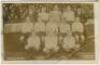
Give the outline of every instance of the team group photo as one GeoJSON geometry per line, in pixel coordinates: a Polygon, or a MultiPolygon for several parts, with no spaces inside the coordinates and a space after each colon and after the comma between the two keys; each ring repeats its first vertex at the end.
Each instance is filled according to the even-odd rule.
{"type": "Polygon", "coordinates": [[[94,35],[94,6],[93,4],[85,3],[76,3],[70,4],[66,3],[59,4],[61,3],[45,3],[29,4],[15,3],[13,4],[3,4],[3,27],[4,45],[4,59],[7,60],[62,60],[74,59],[77,60],[79,59],[84,60],[84,59],[87,60],[94,59],[94,54],[95,56],[94,50],[95,52],[94,35]]]}

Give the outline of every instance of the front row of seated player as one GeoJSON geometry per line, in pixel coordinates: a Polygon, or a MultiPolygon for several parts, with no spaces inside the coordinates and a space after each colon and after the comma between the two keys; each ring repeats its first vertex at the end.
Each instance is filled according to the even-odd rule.
{"type": "Polygon", "coordinates": [[[72,49],[76,49],[75,50],[79,48],[80,46],[80,44],[77,44],[75,39],[73,35],[72,34],[72,33],[69,34],[64,37],[58,37],[57,35],[50,33],[52,34],[48,34],[43,38],[42,39],[33,32],[29,37],[27,40],[27,45],[26,43],[25,49],[27,50],[31,48],[36,49],[34,50],[39,51],[41,49],[41,45],[44,45],[43,52],[48,53],[51,51],[56,52],[59,50],[62,45],[63,50],[68,52],[69,51],[72,49]],[[42,40],[42,44],[41,42],[42,40]]]}

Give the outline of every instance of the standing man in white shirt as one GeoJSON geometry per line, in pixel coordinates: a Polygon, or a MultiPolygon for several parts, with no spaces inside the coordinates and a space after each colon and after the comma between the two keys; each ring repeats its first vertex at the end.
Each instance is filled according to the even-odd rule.
{"type": "Polygon", "coordinates": [[[25,22],[21,23],[22,24],[21,28],[21,32],[24,33],[30,33],[33,29],[33,24],[30,19],[30,17],[26,17],[26,18],[25,22]]]}
{"type": "Polygon", "coordinates": [[[45,24],[46,23],[42,22],[39,18],[38,21],[35,23],[34,28],[35,33],[40,33],[38,34],[45,33],[45,24]]]}
{"type": "Polygon", "coordinates": [[[80,22],[80,18],[78,17],[76,17],[75,21],[72,25],[72,31],[74,35],[77,42],[78,44],[81,39],[81,42],[84,42],[85,38],[84,37],[84,27],[82,23],[80,22]]]}
{"type": "Polygon", "coordinates": [[[63,34],[67,35],[68,34],[72,31],[71,30],[70,24],[69,24],[64,21],[62,21],[59,26],[60,33],[63,34]]]}
{"type": "Polygon", "coordinates": [[[55,34],[55,36],[58,32],[58,26],[56,22],[50,21],[46,24],[46,34],[55,34]]]}
{"type": "Polygon", "coordinates": [[[28,15],[23,23],[20,23],[20,31],[22,34],[22,36],[20,38],[21,41],[25,40],[25,37],[27,40],[27,38],[33,30],[33,24],[30,20],[30,16],[29,18],[28,15]]]}
{"type": "Polygon", "coordinates": [[[38,15],[38,19],[39,19],[46,24],[48,22],[49,18],[49,13],[47,13],[47,8],[46,7],[42,7],[41,10],[40,14],[39,12],[38,15]]]}
{"type": "Polygon", "coordinates": [[[58,9],[58,5],[55,5],[52,11],[50,11],[49,16],[50,14],[49,18],[51,18],[49,20],[57,23],[58,25],[61,20],[61,12],[59,8],[58,9]]]}
{"type": "Polygon", "coordinates": [[[62,21],[59,26],[59,42],[61,45],[64,38],[65,37],[71,33],[71,29],[70,24],[66,23],[68,22],[62,21]]]}
{"type": "MultiPolygon", "coordinates": [[[[46,34],[45,31],[45,23],[39,19],[35,24],[34,26],[34,30],[35,34],[39,36],[41,43],[45,42],[44,41],[44,38],[46,34]]],[[[43,43],[42,46],[44,45],[43,43]]]]}
{"type": "Polygon", "coordinates": [[[63,12],[62,17],[63,20],[70,24],[72,24],[74,22],[75,18],[75,13],[72,9],[70,5],[68,5],[63,12]]]}

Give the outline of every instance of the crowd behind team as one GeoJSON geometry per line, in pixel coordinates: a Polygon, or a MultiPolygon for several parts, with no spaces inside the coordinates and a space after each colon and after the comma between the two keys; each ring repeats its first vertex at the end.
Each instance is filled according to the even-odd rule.
{"type": "MultiPolygon", "coordinates": [[[[71,6],[66,6],[64,10],[63,11],[63,12],[60,11],[58,6],[56,5],[55,5],[52,10],[53,11],[47,12],[47,7],[41,7],[41,9],[39,13],[37,15],[37,20],[34,24],[31,20],[32,17],[29,16],[31,16],[32,12],[32,9],[30,9],[29,13],[30,15],[26,16],[25,21],[24,19],[24,23],[22,23],[21,28],[21,33],[25,34],[21,36],[20,35],[20,40],[23,41],[24,41],[25,36],[28,35],[27,39],[25,40],[27,40],[27,44],[25,45],[25,49],[28,50],[31,48],[35,49],[37,51],[41,50],[41,45],[43,46],[42,51],[46,53],[48,53],[52,51],[53,52],[57,52],[62,48],[64,51],[69,52],[71,50],[76,50],[80,48],[82,43],[83,45],[85,41],[84,30],[84,25],[81,21],[81,20],[80,16],[76,16],[75,12],[73,11],[71,6]]],[[[80,12],[79,10],[77,14],[80,14],[80,12]]]]}

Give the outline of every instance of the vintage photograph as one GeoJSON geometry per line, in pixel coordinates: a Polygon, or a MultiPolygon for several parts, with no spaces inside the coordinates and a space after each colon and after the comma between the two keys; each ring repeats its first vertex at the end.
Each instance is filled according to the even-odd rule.
{"type": "Polygon", "coordinates": [[[10,61],[17,60],[44,60],[42,61],[49,60],[66,60],[64,61],[71,60],[95,60],[95,48],[94,23],[95,23],[94,18],[94,4],[92,3],[4,3],[3,5],[2,3],[3,13],[3,53],[3,59],[6,60],[10,61]]]}

